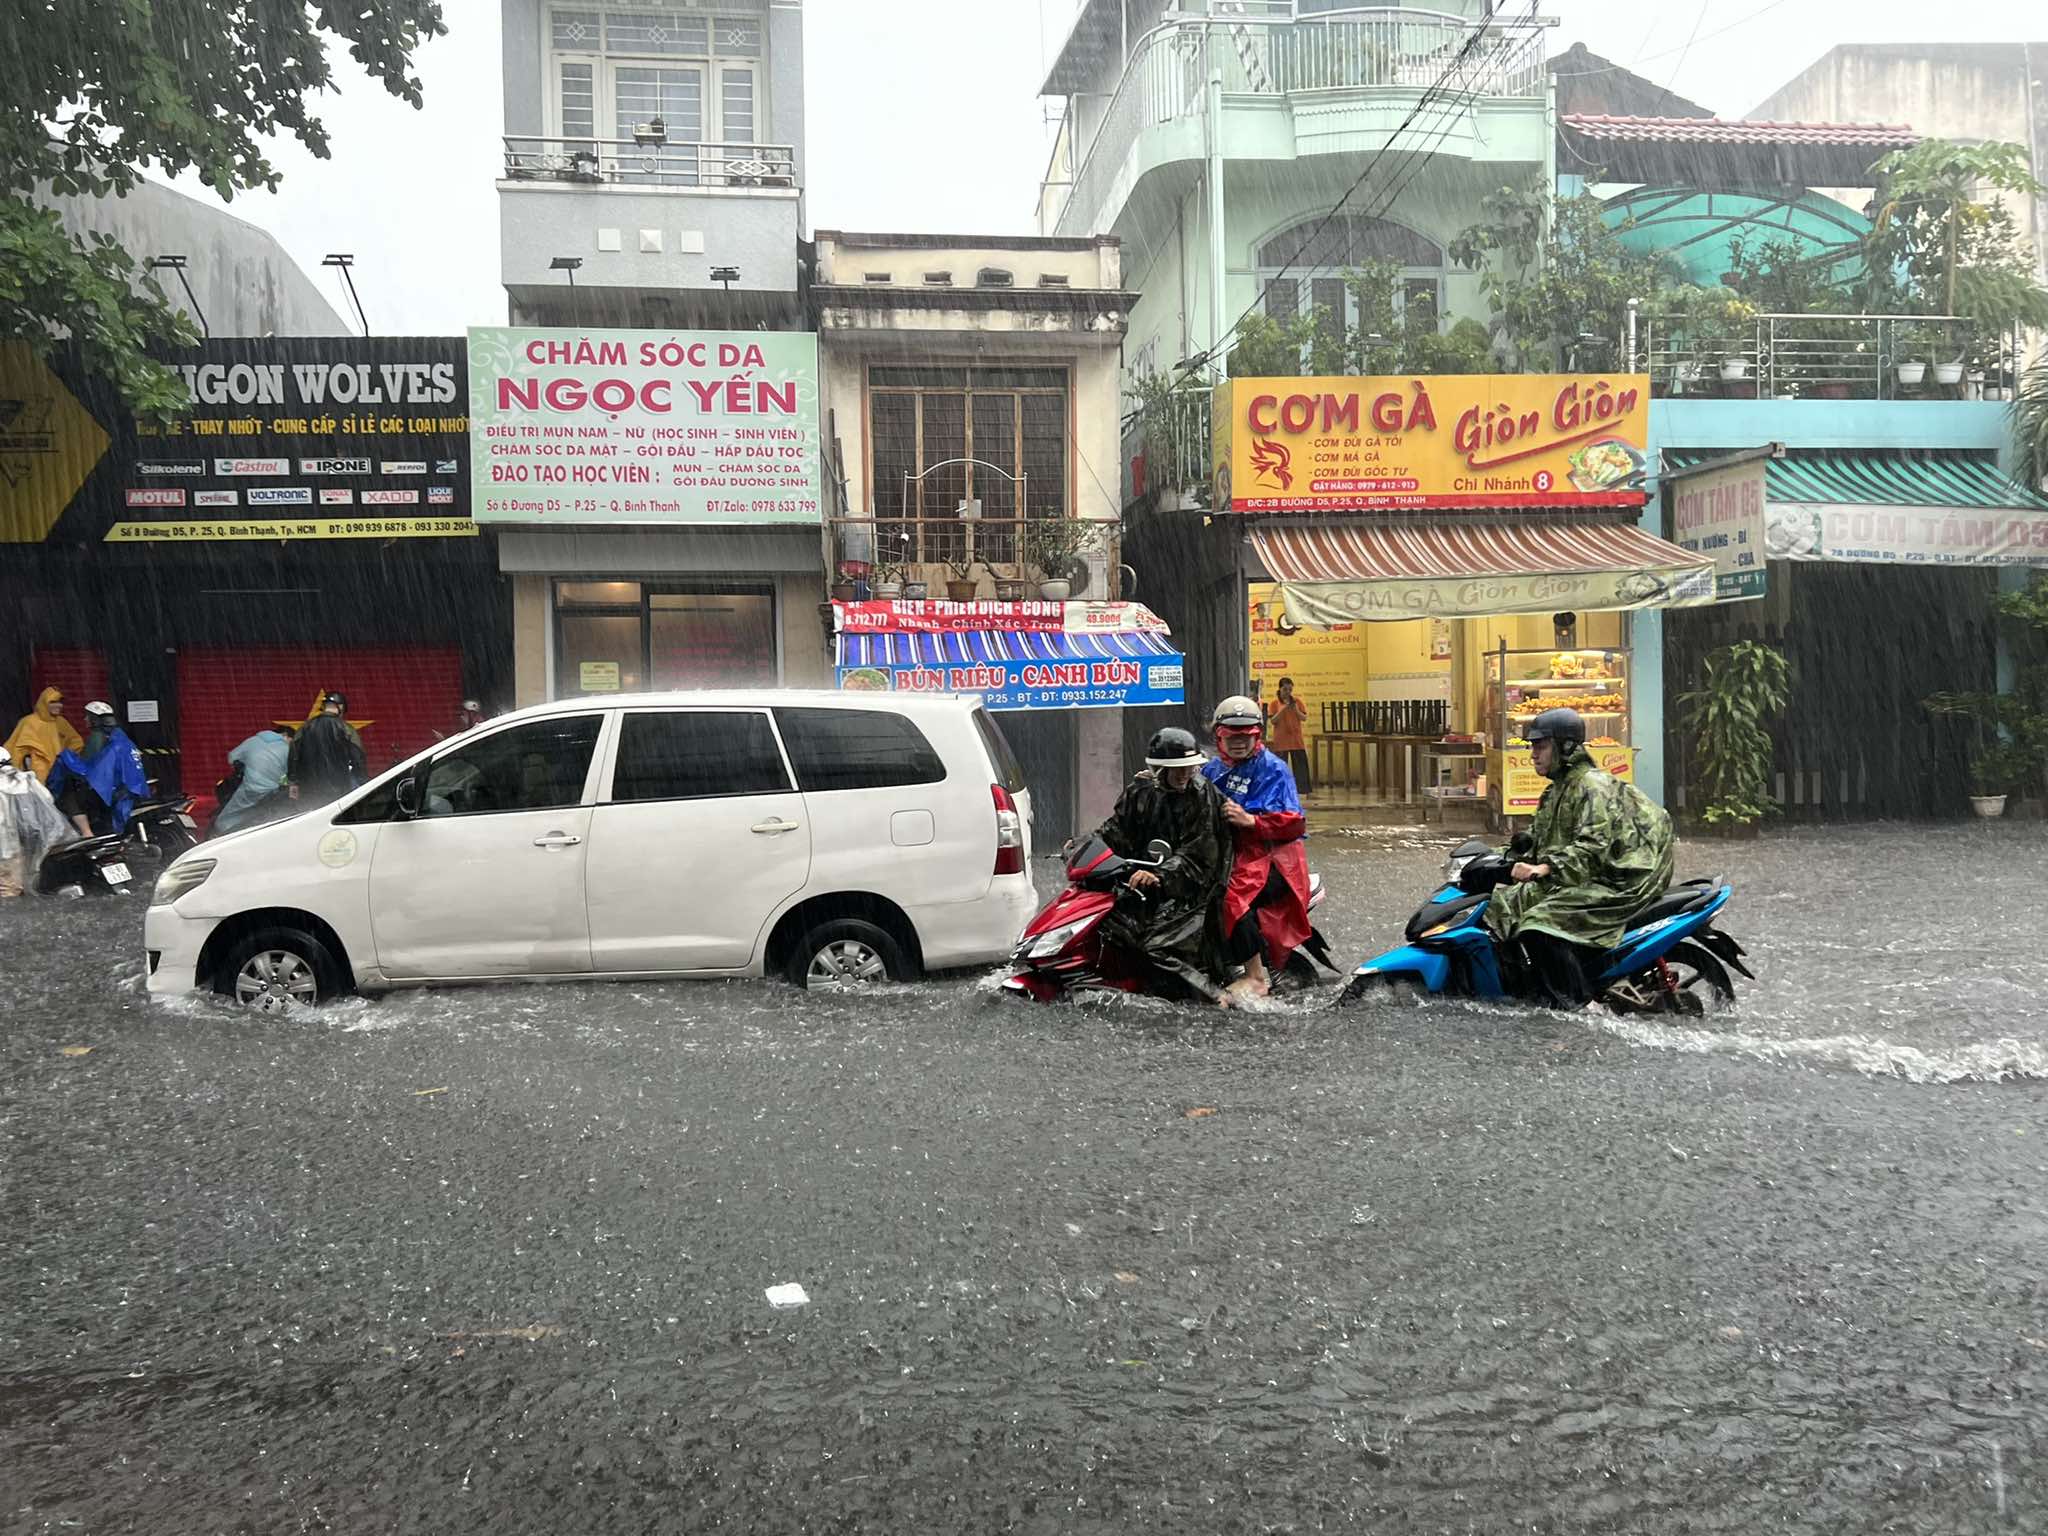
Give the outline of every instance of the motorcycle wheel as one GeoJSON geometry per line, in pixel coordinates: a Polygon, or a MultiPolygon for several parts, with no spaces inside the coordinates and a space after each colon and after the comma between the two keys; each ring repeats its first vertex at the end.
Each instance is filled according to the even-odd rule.
{"type": "Polygon", "coordinates": [[[1375,975],[1366,977],[1355,977],[1336,997],[1335,1006],[1341,1008],[1352,1007],[1364,1002],[1370,1002],[1382,1007],[1411,1008],[1418,1006],[1425,995],[1424,989],[1414,977],[1407,975],[1375,975]]]}
{"type": "Polygon", "coordinates": [[[1731,1009],[1737,999],[1731,976],[1721,960],[1699,944],[1687,943],[1676,945],[1664,958],[1677,984],[1676,997],[1666,991],[1655,971],[1645,973],[1637,982],[1659,1000],[1656,1011],[1691,1018],[1705,1018],[1731,1009]]]}

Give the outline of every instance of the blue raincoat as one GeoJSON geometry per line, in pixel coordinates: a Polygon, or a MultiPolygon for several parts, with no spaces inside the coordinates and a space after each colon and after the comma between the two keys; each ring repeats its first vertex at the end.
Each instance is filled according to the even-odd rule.
{"type": "Polygon", "coordinates": [[[113,812],[112,828],[117,834],[126,828],[132,801],[148,798],[149,786],[139,750],[117,725],[108,731],[100,750],[88,760],[69,748],[60,755],[47,783],[53,795],[61,794],[70,774],[80,777],[113,812]]]}
{"type": "Polygon", "coordinates": [[[214,818],[213,827],[218,833],[233,830],[254,813],[258,806],[278,790],[286,777],[291,741],[276,730],[263,730],[244,740],[228,753],[229,762],[242,766],[243,775],[239,786],[214,818]]]}
{"type": "Polygon", "coordinates": [[[1204,763],[1202,774],[1254,818],[1253,826],[1233,829],[1233,864],[1219,915],[1224,932],[1233,932],[1247,913],[1257,909],[1259,932],[1269,965],[1284,967],[1292,953],[1314,933],[1308,907],[1310,882],[1305,850],[1306,823],[1292,773],[1284,759],[1262,747],[1241,763],[1219,756],[1204,763]],[[1275,874],[1285,888],[1285,894],[1267,891],[1275,874]]]}

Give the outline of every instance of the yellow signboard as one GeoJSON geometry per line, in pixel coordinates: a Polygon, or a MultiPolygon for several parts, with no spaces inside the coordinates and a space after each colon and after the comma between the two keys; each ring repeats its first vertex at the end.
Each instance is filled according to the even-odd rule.
{"type": "Polygon", "coordinates": [[[584,692],[618,692],[621,686],[621,665],[615,661],[584,661],[579,664],[579,689],[584,692]]]}
{"type": "MultiPolygon", "coordinates": [[[[1504,751],[1489,752],[1488,772],[1501,784],[1502,808],[1507,815],[1531,815],[1538,807],[1549,781],[1535,770],[1530,747],[1526,742],[1509,743],[1504,751]]],[[[1620,781],[1634,783],[1635,748],[1615,745],[1597,746],[1589,745],[1588,750],[1598,767],[1620,781]]]]}
{"type": "Polygon", "coordinates": [[[47,535],[109,446],[109,435],[23,341],[0,342],[0,542],[39,542],[47,535]]]}
{"type": "Polygon", "coordinates": [[[199,522],[117,522],[108,529],[104,542],[165,542],[252,541],[311,539],[376,539],[430,537],[477,537],[479,526],[467,517],[437,518],[312,518],[287,520],[199,522]]]}
{"type": "Polygon", "coordinates": [[[1649,394],[1647,375],[1589,375],[1237,378],[1216,385],[1212,413],[1212,469],[1215,509],[1242,512],[1329,511],[1407,511],[1640,505],[1644,502],[1649,394]]]}

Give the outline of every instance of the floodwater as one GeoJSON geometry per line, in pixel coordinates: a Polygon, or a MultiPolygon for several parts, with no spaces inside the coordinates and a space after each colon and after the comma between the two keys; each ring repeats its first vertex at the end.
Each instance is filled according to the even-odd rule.
{"type": "MultiPolygon", "coordinates": [[[[1780,832],[1756,844],[1687,844],[1680,873],[1727,872],[1739,889],[1724,919],[1763,978],[1706,1030],[1450,1005],[1336,1013],[1302,1001],[1234,1017],[1141,1003],[1038,1010],[959,977],[865,998],[815,999],[770,984],[508,987],[348,1003],[296,1021],[247,1018],[209,1000],[153,1004],[142,994],[138,900],[6,905],[0,1263],[0,1531],[1290,1531],[1941,1532],[2040,1529],[2047,1516],[2048,1011],[2048,827],[1995,825],[1780,832]],[[809,1302],[777,1311],[763,1292],[792,1281],[809,1302]]],[[[1312,851],[1333,892],[1324,928],[1349,959],[1394,942],[1447,844],[1411,831],[1322,829],[1312,851]]]]}

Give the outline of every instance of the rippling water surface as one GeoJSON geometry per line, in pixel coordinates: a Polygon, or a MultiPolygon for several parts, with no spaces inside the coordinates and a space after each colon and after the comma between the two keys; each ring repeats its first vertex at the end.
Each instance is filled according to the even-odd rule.
{"type": "MultiPolygon", "coordinates": [[[[281,1023],[143,997],[136,903],[13,903],[0,910],[5,1014],[0,1529],[25,1531],[1264,1530],[1960,1531],[2042,1527],[2048,1235],[2048,909],[2042,828],[2001,825],[1781,833],[1756,844],[1687,846],[1681,873],[1727,872],[1739,888],[1726,918],[1763,977],[1712,1030],[1456,1006],[1334,1014],[1306,1003],[1217,1017],[1140,1002],[1069,1011],[1022,1008],[961,977],[865,999],[812,999],[769,984],[522,987],[400,996],[281,1023]],[[763,1290],[792,1280],[810,1302],[778,1312],[763,1290]]],[[[1324,926],[1347,959],[1390,944],[1442,858],[1442,839],[1325,827],[1312,846],[1333,891],[1324,926]]]]}

